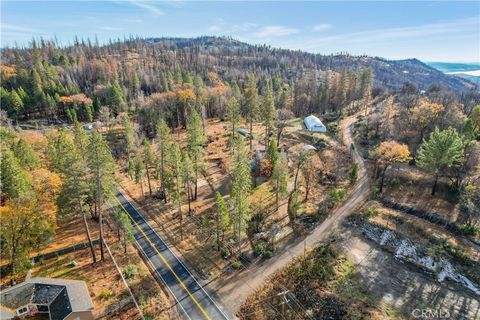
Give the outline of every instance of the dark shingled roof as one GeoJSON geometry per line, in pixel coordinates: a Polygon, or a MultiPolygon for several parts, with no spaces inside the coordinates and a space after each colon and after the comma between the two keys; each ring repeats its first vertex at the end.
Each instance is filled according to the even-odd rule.
{"type": "Polygon", "coordinates": [[[13,310],[17,310],[22,307],[33,304],[40,305],[49,305],[50,320],[62,320],[73,311],[84,311],[93,310],[93,304],[90,298],[85,282],[74,280],[61,279],[39,278],[32,278],[23,283],[0,292],[0,307],[4,307],[13,310]]]}
{"type": "Polygon", "coordinates": [[[35,283],[35,287],[34,296],[32,302],[36,304],[49,304],[65,287],[66,286],[41,284],[35,283]]]}
{"type": "Polygon", "coordinates": [[[30,283],[25,283],[25,284],[14,287],[7,292],[3,292],[0,296],[0,304],[10,309],[15,310],[19,308],[27,305],[31,303],[35,288],[35,285],[30,283]]]}
{"type": "Polygon", "coordinates": [[[72,312],[72,309],[67,291],[68,290],[64,287],[63,289],[58,295],[51,303],[49,307],[50,315],[50,319],[53,320],[63,320],[66,316],[72,312]]]}
{"type": "Polygon", "coordinates": [[[32,283],[26,283],[13,288],[7,292],[3,292],[0,296],[0,304],[8,308],[15,310],[21,307],[31,304],[42,304],[46,305],[50,304],[61,291],[65,290],[65,286],[55,285],[51,285],[32,283]]]}

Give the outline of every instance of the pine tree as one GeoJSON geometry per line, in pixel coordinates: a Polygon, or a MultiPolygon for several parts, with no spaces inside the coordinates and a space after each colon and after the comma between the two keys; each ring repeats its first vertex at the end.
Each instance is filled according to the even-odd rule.
{"type": "Polygon", "coordinates": [[[104,260],[104,252],[103,243],[104,239],[103,228],[103,223],[102,206],[112,194],[115,184],[114,177],[115,167],[113,158],[106,142],[100,134],[94,131],[90,140],[88,156],[88,166],[91,173],[91,180],[89,184],[92,188],[92,193],[95,200],[95,206],[99,219],[100,239],[101,259],[104,260]]]}
{"type": "MultiPolygon", "coordinates": [[[[172,169],[172,174],[175,181],[175,186],[174,190],[171,190],[173,194],[173,200],[174,204],[178,206],[178,214],[181,224],[183,219],[182,212],[182,204],[183,204],[181,195],[183,182],[182,180],[183,176],[183,165],[181,152],[179,144],[175,141],[171,146],[171,150],[169,154],[168,162],[172,169]]],[[[183,241],[183,228],[181,228],[181,238],[183,241]]]]}
{"type": "Polygon", "coordinates": [[[143,179],[144,171],[144,167],[143,162],[140,156],[137,155],[132,161],[133,163],[134,180],[136,184],[140,184],[141,188],[142,196],[144,199],[143,179]]]}
{"type": "Polygon", "coordinates": [[[182,74],[181,70],[179,66],[178,65],[175,69],[175,71],[174,80],[175,84],[181,84],[183,80],[182,74]]]}
{"type": "Polygon", "coordinates": [[[230,223],[229,218],[229,211],[226,203],[224,199],[221,194],[217,191],[215,194],[216,212],[216,230],[217,250],[220,251],[224,238],[224,233],[230,223]]]}
{"type": "Polygon", "coordinates": [[[33,196],[32,182],[25,171],[22,167],[19,160],[16,158],[14,153],[10,149],[2,150],[0,167],[1,169],[1,191],[2,199],[22,200],[27,199],[33,196]]]}
{"type": "Polygon", "coordinates": [[[114,112],[119,113],[123,108],[125,103],[125,99],[122,88],[121,88],[120,84],[116,81],[112,84],[108,84],[106,90],[106,101],[107,105],[111,107],[114,111],[114,112]]]}
{"type": "Polygon", "coordinates": [[[187,147],[189,155],[193,163],[194,177],[193,176],[194,188],[194,195],[193,199],[197,199],[197,193],[198,175],[199,171],[203,169],[204,165],[203,161],[204,155],[204,148],[203,146],[206,140],[206,138],[203,130],[201,118],[195,110],[192,110],[188,119],[187,124],[187,147]]]}
{"type": "Polygon", "coordinates": [[[244,150],[240,143],[235,143],[233,159],[233,166],[231,174],[232,178],[232,183],[231,196],[233,207],[233,221],[235,232],[235,237],[237,241],[237,245],[238,251],[240,251],[241,235],[244,228],[244,224],[248,219],[250,215],[250,208],[248,198],[250,194],[252,181],[251,180],[251,170],[244,150]]]}
{"type": "Polygon", "coordinates": [[[86,121],[91,122],[93,121],[93,114],[92,107],[93,109],[92,105],[85,105],[86,121]]]}
{"type": "Polygon", "coordinates": [[[235,138],[235,131],[238,123],[240,119],[240,110],[238,102],[236,98],[232,97],[229,102],[229,108],[230,106],[229,113],[229,117],[231,122],[232,132],[231,139],[233,145],[233,141],[235,138]]]}
{"type": "Polygon", "coordinates": [[[161,78],[162,88],[162,92],[169,92],[170,90],[169,84],[166,76],[165,75],[164,73],[161,78]]]}
{"type": "Polygon", "coordinates": [[[474,128],[475,132],[476,132],[480,131],[480,104],[476,104],[472,109],[469,115],[469,120],[471,120],[473,128],[474,128]]]}
{"type": "Polygon", "coordinates": [[[135,164],[133,160],[132,159],[127,162],[127,173],[131,180],[135,179],[134,178],[135,172],[135,164]]]}
{"type": "Polygon", "coordinates": [[[147,179],[149,191],[149,195],[151,196],[152,195],[152,191],[150,177],[150,169],[152,165],[153,165],[155,161],[151,145],[148,140],[145,137],[142,142],[143,152],[143,160],[145,168],[145,171],[147,179]]]}
{"type": "Polygon", "coordinates": [[[276,163],[278,160],[279,156],[277,144],[275,140],[272,140],[270,144],[269,145],[267,152],[268,158],[270,159],[272,167],[273,168],[275,167],[276,163]]]}
{"type": "Polygon", "coordinates": [[[247,87],[245,90],[245,98],[244,96],[246,107],[246,113],[250,126],[250,151],[253,147],[253,122],[257,117],[259,112],[258,97],[258,92],[255,78],[253,74],[248,74],[248,82],[247,87]]]}
{"type": "Polygon", "coordinates": [[[448,129],[441,131],[436,127],[434,131],[430,135],[428,139],[423,141],[418,151],[417,158],[417,165],[421,168],[431,172],[434,174],[434,182],[431,194],[435,195],[437,183],[439,176],[443,175],[446,169],[459,164],[463,156],[464,146],[462,139],[454,128],[450,127],[448,129]]]}
{"type": "Polygon", "coordinates": [[[93,113],[96,114],[100,111],[101,105],[100,99],[98,97],[94,97],[96,98],[94,99],[92,107],[93,107],[93,113]]]}
{"type": "Polygon", "coordinates": [[[288,166],[286,157],[284,153],[283,153],[278,156],[278,159],[273,166],[272,178],[275,184],[275,195],[276,211],[279,207],[279,202],[280,198],[284,198],[288,192],[287,188],[288,186],[288,166]]]}
{"type": "Polygon", "coordinates": [[[20,138],[13,148],[14,153],[16,157],[19,161],[23,168],[30,170],[36,169],[39,165],[39,159],[38,157],[30,145],[22,138],[20,138]]]}
{"type": "Polygon", "coordinates": [[[168,153],[171,149],[172,143],[171,135],[171,131],[164,119],[160,119],[159,123],[157,125],[157,134],[156,138],[158,147],[159,157],[158,156],[159,162],[159,176],[160,180],[161,188],[164,198],[164,202],[167,203],[167,193],[166,182],[167,178],[165,174],[166,169],[165,168],[165,163],[169,157],[168,153]]]}
{"type": "Polygon", "coordinates": [[[66,133],[66,129],[61,129],[57,131],[56,135],[51,135],[47,136],[48,145],[47,146],[47,151],[46,153],[50,161],[57,172],[61,172],[65,171],[68,166],[68,156],[71,151],[70,147],[70,143],[66,133]]]}
{"type": "Polygon", "coordinates": [[[10,96],[7,102],[9,106],[7,106],[7,112],[10,110],[12,116],[16,119],[17,119],[18,115],[23,111],[24,105],[22,100],[18,94],[15,90],[11,90],[10,96]]]}
{"type": "Polygon", "coordinates": [[[133,72],[133,74],[131,82],[131,86],[132,94],[133,98],[137,98],[140,90],[139,88],[140,86],[140,81],[137,73],[135,72],[133,72]]]}
{"type": "Polygon", "coordinates": [[[270,137],[273,131],[275,122],[276,112],[274,100],[270,83],[270,81],[267,81],[266,86],[266,91],[262,107],[262,118],[265,129],[265,150],[267,150],[269,145],[270,137]]]}
{"type": "Polygon", "coordinates": [[[127,157],[127,164],[131,159],[131,155],[135,152],[136,136],[134,127],[128,115],[126,113],[122,118],[122,122],[124,129],[124,133],[126,150],[125,150],[127,157]]]}
{"type": "Polygon", "coordinates": [[[69,151],[67,155],[67,161],[68,165],[57,169],[59,170],[63,181],[60,193],[57,199],[57,204],[61,214],[64,217],[78,214],[82,216],[86,234],[90,246],[93,262],[96,263],[96,256],[86,216],[85,208],[90,190],[88,185],[90,172],[86,160],[86,153],[83,152],[88,146],[83,145],[88,141],[88,137],[81,126],[77,125],[74,132],[74,138],[73,143],[68,142],[68,146],[66,147],[69,151]]]}
{"type": "Polygon", "coordinates": [[[189,84],[193,84],[193,81],[191,76],[189,72],[186,72],[183,77],[183,83],[189,84]]]}
{"type": "Polygon", "coordinates": [[[191,202],[193,199],[193,193],[191,189],[191,184],[195,181],[194,179],[195,169],[194,171],[194,166],[188,153],[189,152],[183,152],[182,155],[182,180],[184,183],[185,192],[187,197],[189,213],[192,211],[191,208],[191,202]]]}
{"type": "Polygon", "coordinates": [[[120,242],[120,232],[123,236],[123,240],[124,254],[128,253],[127,252],[127,243],[129,242],[133,242],[134,240],[134,229],[131,221],[128,215],[124,210],[119,209],[115,211],[114,212],[113,216],[117,224],[118,228],[118,239],[120,242]]]}

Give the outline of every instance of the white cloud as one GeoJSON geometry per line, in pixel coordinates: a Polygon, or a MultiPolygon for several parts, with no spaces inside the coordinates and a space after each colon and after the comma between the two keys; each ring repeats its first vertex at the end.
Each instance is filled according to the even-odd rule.
{"type": "Polygon", "coordinates": [[[253,35],[258,38],[279,37],[285,36],[298,33],[299,31],[298,29],[281,26],[277,25],[273,25],[271,26],[267,26],[254,33],[253,35]]]}
{"type": "Polygon", "coordinates": [[[99,27],[99,29],[107,31],[118,31],[122,30],[121,28],[106,26],[102,26],[104,27],[99,27]]]}
{"type": "Polygon", "coordinates": [[[209,32],[216,33],[220,32],[222,29],[222,24],[214,24],[216,25],[211,25],[208,29],[209,32]]]}
{"type": "Polygon", "coordinates": [[[31,28],[27,28],[15,25],[7,24],[0,24],[0,29],[3,31],[24,32],[22,33],[42,33],[38,30],[32,29],[31,28]]]}
{"type": "Polygon", "coordinates": [[[152,14],[158,16],[164,15],[164,13],[161,9],[154,5],[153,5],[151,1],[133,0],[127,0],[125,1],[133,5],[146,10],[150,12],[152,14]]]}
{"type": "Polygon", "coordinates": [[[313,26],[312,30],[315,32],[318,32],[330,29],[333,27],[331,24],[320,24],[313,26]]]}
{"type": "Polygon", "coordinates": [[[406,27],[388,28],[349,33],[341,34],[319,38],[313,38],[305,48],[306,49],[318,46],[322,44],[335,42],[350,43],[372,43],[376,41],[392,41],[421,39],[427,37],[440,35],[444,37],[449,34],[463,34],[477,28],[477,31],[480,23],[477,17],[455,20],[454,20],[455,21],[428,24],[406,27]]]}

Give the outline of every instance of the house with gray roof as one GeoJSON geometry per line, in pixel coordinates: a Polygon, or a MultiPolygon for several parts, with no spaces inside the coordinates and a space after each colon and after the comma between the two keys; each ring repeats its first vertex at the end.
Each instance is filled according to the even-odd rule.
{"type": "Polygon", "coordinates": [[[61,279],[45,278],[32,278],[24,282],[4,290],[0,291],[0,319],[12,319],[16,317],[26,317],[38,314],[48,314],[49,320],[94,320],[93,313],[94,308],[85,281],[61,279]]]}

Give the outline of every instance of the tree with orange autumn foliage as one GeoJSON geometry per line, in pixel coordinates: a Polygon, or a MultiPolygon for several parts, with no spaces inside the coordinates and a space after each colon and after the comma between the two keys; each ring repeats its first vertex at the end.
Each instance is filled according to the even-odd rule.
{"type": "Polygon", "coordinates": [[[391,140],[389,141],[382,142],[376,150],[377,165],[383,166],[381,173],[380,194],[383,190],[384,180],[385,174],[388,168],[393,165],[397,163],[403,163],[408,161],[411,159],[410,152],[407,145],[396,142],[396,141],[391,140]]]}
{"type": "Polygon", "coordinates": [[[191,101],[195,100],[195,94],[193,90],[194,89],[181,89],[176,92],[177,94],[178,99],[186,103],[187,101],[191,101]]]}
{"type": "Polygon", "coordinates": [[[57,215],[58,209],[55,201],[59,193],[61,188],[62,182],[59,175],[44,168],[40,168],[31,172],[31,176],[32,174],[33,187],[38,203],[38,208],[48,217],[55,221],[57,215]]]}
{"type": "Polygon", "coordinates": [[[14,65],[10,66],[4,65],[0,65],[0,72],[2,81],[6,81],[10,79],[12,77],[16,75],[16,68],[14,65]]]}
{"type": "Polygon", "coordinates": [[[177,124],[180,128],[181,121],[180,119],[182,115],[183,117],[183,122],[186,124],[187,113],[190,107],[194,101],[195,101],[196,97],[194,90],[191,88],[186,87],[181,89],[176,90],[177,99],[181,103],[177,103],[177,124]]]}
{"type": "Polygon", "coordinates": [[[29,256],[33,251],[41,249],[43,245],[50,241],[54,233],[53,222],[51,218],[44,214],[43,210],[38,205],[38,201],[33,197],[22,199],[10,199],[6,201],[5,205],[0,207],[0,220],[3,222],[0,224],[1,238],[1,260],[5,259],[9,262],[12,278],[14,281],[17,277],[31,266],[29,256]]]}
{"type": "Polygon", "coordinates": [[[418,105],[411,109],[412,120],[419,132],[419,139],[420,143],[423,140],[425,132],[430,125],[437,119],[444,110],[444,108],[442,105],[424,100],[418,105]]]}
{"type": "Polygon", "coordinates": [[[1,259],[6,259],[9,263],[13,281],[30,266],[30,255],[33,251],[41,249],[43,245],[47,244],[53,236],[57,209],[54,201],[58,193],[60,182],[58,176],[45,169],[38,169],[27,172],[27,168],[22,166],[22,162],[17,157],[5,144],[2,148],[1,169],[2,197],[3,202],[0,208],[0,233],[1,259]]]}

